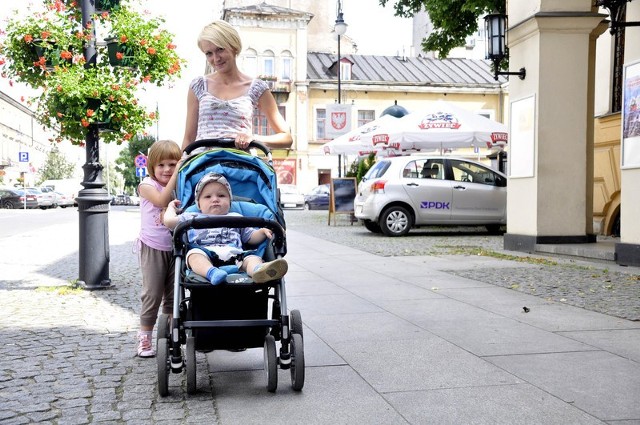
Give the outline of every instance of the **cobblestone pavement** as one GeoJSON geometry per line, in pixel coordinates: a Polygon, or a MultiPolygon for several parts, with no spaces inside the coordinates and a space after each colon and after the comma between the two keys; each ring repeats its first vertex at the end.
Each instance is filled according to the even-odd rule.
{"type": "MultiPolygon", "coordinates": [[[[169,397],[159,398],[156,389],[156,362],[135,357],[135,332],[138,326],[140,276],[136,256],[132,251],[132,236],[138,233],[139,217],[137,212],[110,212],[110,278],[117,283],[114,288],[100,291],[73,290],[70,285],[77,277],[77,222],[50,227],[45,241],[39,231],[20,235],[19,242],[14,238],[0,239],[0,296],[2,303],[0,328],[0,424],[48,423],[52,424],[121,423],[142,424],[155,423],[214,424],[219,422],[210,374],[198,374],[200,393],[187,398],[184,381],[182,391],[172,391],[169,397]],[[38,254],[32,256],[35,246],[38,254]]],[[[532,264],[527,268],[455,269],[451,273],[632,320],[640,320],[639,272],[637,268],[623,269],[614,265],[554,258],[555,263],[542,260],[553,257],[521,256],[532,264]]],[[[502,238],[468,229],[439,229],[419,230],[404,238],[390,238],[372,234],[357,224],[349,224],[347,217],[340,217],[335,225],[327,226],[327,211],[286,211],[288,228],[382,256],[405,255],[457,256],[463,261],[470,249],[481,248],[502,254],[502,238]]],[[[206,357],[198,356],[199,363],[206,363],[206,357]]],[[[198,368],[207,368],[208,364],[198,364],[198,368]]]]}
{"type": "MultiPolygon", "coordinates": [[[[78,222],[48,228],[46,240],[53,243],[43,244],[42,234],[35,232],[20,235],[20,244],[16,238],[0,240],[1,259],[0,296],[2,307],[0,321],[0,424],[50,423],[55,424],[117,423],[140,424],[175,422],[186,424],[215,424],[217,420],[215,405],[210,392],[186,399],[186,391],[174,393],[166,398],[159,397],[156,388],[156,359],[142,359],[135,356],[135,335],[138,328],[140,274],[132,242],[139,229],[139,214],[135,212],[110,212],[110,277],[114,284],[112,289],[94,291],[70,290],[70,284],[78,277],[77,254],[78,222]],[[30,253],[36,245],[39,251],[37,261],[30,253]],[[60,244],[66,240],[73,240],[71,244],[60,244]]],[[[206,388],[207,382],[198,382],[199,388],[206,388]]],[[[198,362],[205,362],[206,358],[200,357],[198,362]]],[[[199,378],[208,379],[208,375],[204,374],[199,378]]]]}
{"type": "Polygon", "coordinates": [[[640,269],[633,267],[625,268],[612,263],[571,259],[548,255],[530,255],[504,250],[502,236],[491,236],[482,228],[429,228],[413,229],[407,237],[394,238],[373,234],[357,223],[351,224],[348,215],[336,215],[335,226],[333,218],[328,226],[328,211],[286,211],[289,228],[324,239],[382,256],[405,256],[428,255],[432,256],[471,255],[491,255],[504,258],[509,261],[528,262],[533,268],[512,267],[444,270],[451,274],[508,288],[544,298],[635,321],[640,320],[640,269]]]}

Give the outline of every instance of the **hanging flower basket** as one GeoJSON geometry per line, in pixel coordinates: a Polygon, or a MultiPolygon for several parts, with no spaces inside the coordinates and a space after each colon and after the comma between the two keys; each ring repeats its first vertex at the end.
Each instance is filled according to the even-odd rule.
{"type": "Polygon", "coordinates": [[[73,52],[73,46],[62,47],[54,40],[39,40],[33,40],[32,47],[34,54],[34,63],[38,63],[40,67],[44,66],[45,69],[50,70],[57,66],[68,66],[72,64],[73,52]]]}
{"type": "Polygon", "coordinates": [[[163,19],[143,16],[124,6],[120,6],[111,13],[95,17],[108,28],[110,36],[106,40],[108,51],[108,62],[111,66],[122,67],[127,67],[132,75],[144,82],[149,82],[159,85],[179,75],[184,61],[178,55],[172,41],[173,35],[162,29],[163,19]]]}
{"type": "Polygon", "coordinates": [[[54,8],[50,4],[45,11],[31,13],[27,16],[21,16],[9,21],[0,43],[0,62],[4,76],[15,79],[36,88],[45,86],[49,73],[57,66],[67,66],[71,64],[74,58],[74,53],[82,52],[85,35],[75,24],[73,18],[73,12],[61,5],[59,9],[54,8]]]}
{"type": "Polygon", "coordinates": [[[106,143],[114,142],[119,144],[145,132],[157,118],[156,112],[148,112],[137,100],[138,89],[145,83],[153,83],[159,86],[178,77],[184,61],[176,53],[171,34],[162,28],[163,19],[144,16],[126,7],[121,0],[96,0],[96,8],[108,8],[112,11],[93,14],[92,24],[98,26],[113,37],[108,46],[97,43],[96,48],[97,63],[88,67],[83,54],[84,43],[92,41],[93,28],[83,28],[80,4],[79,0],[41,0],[45,11],[33,11],[29,8],[26,15],[9,18],[5,31],[0,33],[0,74],[4,77],[23,82],[41,93],[30,100],[39,120],[45,127],[58,133],[57,142],[66,139],[77,145],[83,145],[90,130],[97,128],[102,131],[101,140],[106,143]]]}
{"type": "Polygon", "coordinates": [[[131,51],[132,49],[125,44],[119,43],[118,38],[113,37],[105,39],[105,41],[107,44],[109,62],[111,66],[121,66],[133,68],[135,67],[135,59],[131,51]]]}
{"type": "Polygon", "coordinates": [[[114,142],[119,144],[130,139],[137,134],[141,134],[154,122],[155,112],[149,113],[138,102],[136,95],[137,82],[133,80],[123,81],[107,67],[93,67],[87,68],[74,66],[51,75],[48,88],[37,99],[37,113],[41,123],[50,128],[58,128],[61,139],[69,139],[72,143],[82,145],[89,130],[92,125],[110,132],[102,134],[101,139],[107,143],[114,142]]]}

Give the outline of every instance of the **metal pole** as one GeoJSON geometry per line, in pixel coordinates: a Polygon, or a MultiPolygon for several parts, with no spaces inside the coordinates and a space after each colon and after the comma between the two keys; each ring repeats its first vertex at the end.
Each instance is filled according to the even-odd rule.
{"type": "MultiPolygon", "coordinates": [[[[338,80],[337,92],[338,96],[337,103],[341,105],[341,52],[340,48],[341,44],[341,37],[339,33],[337,39],[338,43],[337,54],[338,55],[337,70],[337,82],[338,80]]],[[[342,177],[342,154],[338,154],[338,177],[342,177]]]]}
{"type": "MultiPolygon", "coordinates": [[[[91,124],[85,140],[86,162],[83,168],[84,172],[83,189],[79,191],[77,199],[79,216],[79,276],[78,283],[88,290],[103,289],[111,287],[111,281],[109,277],[109,256],[108,223],[109,199],[102,176],[102,166],[99,161],[99,132],[97,124],[91,124]]],[[[86,67],[97,66],[97,54],[95,42],[95,28],[90,18],[95,12],[94,0],[82,0],[81,4],[82,20],[83,29],[87,30],[87,24],[91,23],[92,38],[85,44],[84,53],[86,61],[86,67]]]]}

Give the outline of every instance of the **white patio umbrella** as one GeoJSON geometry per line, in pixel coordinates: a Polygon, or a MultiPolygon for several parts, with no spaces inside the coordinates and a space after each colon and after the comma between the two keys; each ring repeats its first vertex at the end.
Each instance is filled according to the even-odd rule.
{"type": "Polygon", "coordinates": [[[391,115],[384,115],[379,118],[353,130],[326,143],[322,146],[325,154],[350,154],[348,155],[365,154],[374,151],[374,149],[366,135],[377,132],[384,124],[390,124],[399,120],[399,119],[391,115]]]}
{"type": "Polygon", "coordinates": [[[401,152],[421,151],[437,149],[450,149],[474,147],[486,147],[503,146],[507,143],[508,133],[507,126],[445,101],[437,101],[394,121],[387,120],[370,132],[362,133],[359,140],[361,146],[377,151],[386,150],[401,152]]]}

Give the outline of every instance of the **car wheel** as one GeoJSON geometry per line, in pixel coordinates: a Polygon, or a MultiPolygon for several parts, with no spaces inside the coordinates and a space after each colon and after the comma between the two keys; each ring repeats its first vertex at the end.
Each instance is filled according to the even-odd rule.
{"type": "Polygon", "coordinates": [[[311,210],[310,206],[309,204],[305,202],[303,207],[305,211],[306,210],[311,210]]]}
{"type": "Polygon", "coordinates": [[[2,208],[8,209],[12,209],[16,208],[13,202],[11,201],[6,201],[2,204],[2,208]]]}
{"type": "Polygon", "coordinates": [[[382,233],[388,236],[404,236],[410,231],[412,223],[412,216],[406,208],[399,206],[391,206],[382,213],[379,223],[382,233]]]}
{"type": "Polygon", "coordinates": [[[382,232],[380,225],[370,220],[367,220],[363,222],[366,229],[373,233],[378,233],[378,234],[382,232]]]}

